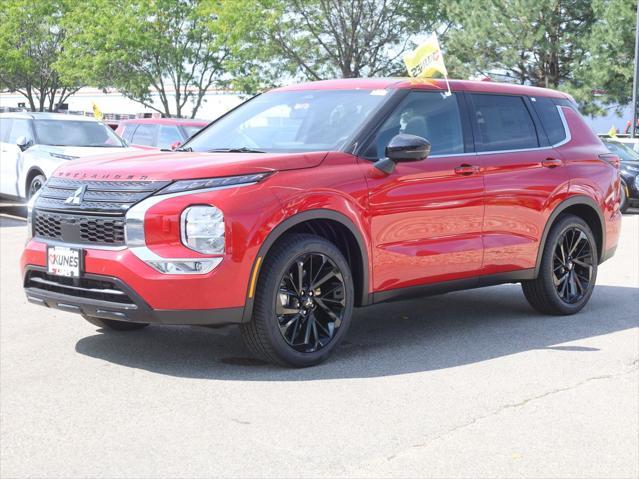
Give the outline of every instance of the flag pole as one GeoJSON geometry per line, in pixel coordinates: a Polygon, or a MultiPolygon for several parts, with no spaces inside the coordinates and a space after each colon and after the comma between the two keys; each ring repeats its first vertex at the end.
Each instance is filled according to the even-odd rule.
{"type": "Polygon", "coordinates": [[[452,94],[449,82],[447,75],[444,75],[445,81],[446,81],[447,89],[448,89],[447,93],[444,94],[447,96],[451,96],[452,94]]]}

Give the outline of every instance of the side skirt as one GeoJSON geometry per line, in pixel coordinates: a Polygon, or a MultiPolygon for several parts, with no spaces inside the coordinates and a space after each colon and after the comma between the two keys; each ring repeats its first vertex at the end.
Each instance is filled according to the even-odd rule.
{"type": "Polygon", "coordinates": [[[528,269],[469,278],[428,284],[405,288],[401,288],[373,293],[373,304],[417,297],[430,296],[455,291],[463,290],[508,283],[516,283],[526,280],[535,279],[535,268],[528,269]]]}

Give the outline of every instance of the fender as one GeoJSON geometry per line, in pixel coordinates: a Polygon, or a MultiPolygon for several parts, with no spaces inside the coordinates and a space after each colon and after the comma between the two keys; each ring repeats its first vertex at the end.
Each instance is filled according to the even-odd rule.
{"type": "MultiPolygon", "coordinates": [[[[261,266],[261,259],[265,257],[268,252],[275,242],[292,227],[309,220],[324,219],[336,221],[348,228],[356,239],[361,256],[363,267],[362,290],[359,292],[362,306],[371,304],[371,295],[368,290],[369,280],[369,256],[366,244],[360,232],[352,221],[346,216],[334,210],[322,209],[315,209],[302,212],[289,217],[277,225],[269,234],[261,246],[251,268],[251,276],[248,281],[252,282],[258,279],[261,266]]],[[[250,296],[250,283],[247,292],[247,296],[244,308],[243,322],[247,322],[251,320],[253,310],[254,298],[250,296]]]]}
{"type": "Polygon", "coordinates": [[[589,207],[595,211],[599,220],[600,231],[601,235],[601,251],[598,251],[598,259],[601,264],[603,252],[606,243],[605,233],[606,235],[604,216],[596,202],[590,197],[583,195],[574,195],[561,202],[553,211],[550,215],[546,223],[539,245],[534,273],[535,278],[538,276],[541,260],[550,228],[554,223],[558,216],[568,208],[577,205],[584,205],[589,207]]]}

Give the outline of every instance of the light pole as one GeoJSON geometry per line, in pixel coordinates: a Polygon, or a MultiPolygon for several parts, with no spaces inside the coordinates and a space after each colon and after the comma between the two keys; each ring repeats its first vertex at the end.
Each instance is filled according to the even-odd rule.
{"type": "Polygon", "coordinates": [[[639,1],[637,4],[636,28],[635,49],[635,53],[634,64],[635,68],[633,80],[632,105],[633,105],[633,117],[631,129],[631,137],[636,138],[637,128],[638,111],[637,104],[637,85],[639,73],[639,1]]]}

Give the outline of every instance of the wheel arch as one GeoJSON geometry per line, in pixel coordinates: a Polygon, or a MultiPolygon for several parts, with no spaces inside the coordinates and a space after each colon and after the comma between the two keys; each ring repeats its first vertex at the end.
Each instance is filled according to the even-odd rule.
{"type": "Polygon", "coordinates": [[[367,246],[361,233],[355,224],[346,216],[334,210],[322,209],[317,209],[298,213],[285,219],[273,229],[262,244],[253,263],[244,310],[244,322],[249,321],[252,316],[254,296],[253,298],[254,289],[259,281],[263,260],[275,244],[286,235],[297,232],[311,233],[329,240],[338,247],[349,263],[354,280],[355,298],[355,306],[363,306],[371,303],[371,298],[368,290],[369,282],[369,258],[367,246]]]}
{"type": "Polygon", "coordinates": [[[575,195],[561,202],[552,212],[547,221],[539,244],[534,275],[538,276],[542,256],[545,248],[547,237],[551,227],[562,214],[573,214],[581,218],[588,224],[592,231],[597,244],[598,262],[601,263],[605,245],[605,220],[603,214],[595,201],[590,197],[583,195],[575,195]]]}
{"type": "Polygon", "coordinates": [[[24,186],[24,197],[27,198],[29,188],[30,184],[34,177],[39,174],[45,176],[46,180],[46,176],[40,167],[36,166],[31,166],[27,172],[23,186],[24,186]]]}

